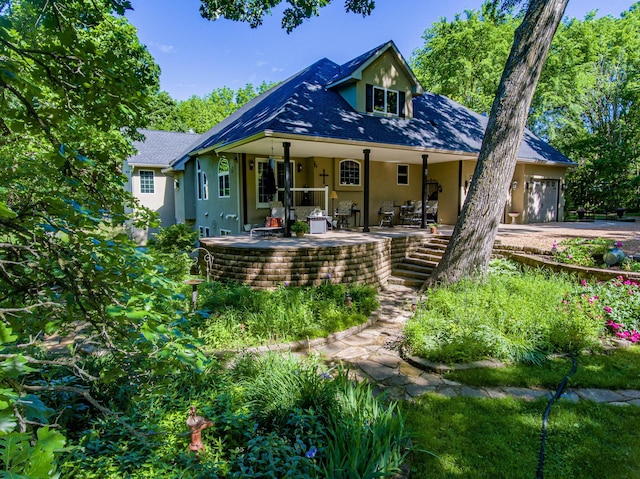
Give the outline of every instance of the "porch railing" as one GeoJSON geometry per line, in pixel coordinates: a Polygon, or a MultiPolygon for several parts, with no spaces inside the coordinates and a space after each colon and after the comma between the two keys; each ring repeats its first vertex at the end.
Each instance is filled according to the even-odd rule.
{"type": "MultiPolygon", "coordinates": [[[[329,214],[329,186],[325,186],[320,188],[290,188],[291,197],[290,208],[295,208],[298,206],[320,206],[329,214]]],[[[281,201],[284,197],[284,189],[278,189],[278,197],[281,201]]]]}

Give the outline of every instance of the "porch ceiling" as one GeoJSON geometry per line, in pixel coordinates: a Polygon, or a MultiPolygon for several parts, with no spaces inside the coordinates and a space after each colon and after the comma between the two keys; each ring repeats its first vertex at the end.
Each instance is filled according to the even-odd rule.
{"type": "Polygon", "coordinates": [[[244,153],[249,155],[282,157],[284,153],[283,142],[291,142],[290,152],[291,158],[303,158],[316,157],[364,159],[363,149],[371,149],[370,160],[395,163],[422,164],[422,154],[429,154],[429,164],[465,160],[477,160],[477,154],[449,152],[432,150],[425,150],[387,145],[352,143],[347,143],[325,138],[308,139],[289,138],[278,136],[267,136],[214,149],[219,153],[244,153]]]}

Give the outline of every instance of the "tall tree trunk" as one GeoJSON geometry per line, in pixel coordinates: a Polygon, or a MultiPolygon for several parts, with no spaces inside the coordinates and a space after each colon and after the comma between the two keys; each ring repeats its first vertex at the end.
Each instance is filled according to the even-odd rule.
{"type": "Polygon", "coordinates": [[[422,288],[442,283],[452,283],[472,274],[484,274],[487,269],[500,220],[504,210],[530,106],[542,68],[550,48],[551,42],[564,13],[568,0],[531,0],[522,23],[516,31],[513,45],[494,100],[470,190],[453,233],[451,240],[440,263],[422,288]]]}

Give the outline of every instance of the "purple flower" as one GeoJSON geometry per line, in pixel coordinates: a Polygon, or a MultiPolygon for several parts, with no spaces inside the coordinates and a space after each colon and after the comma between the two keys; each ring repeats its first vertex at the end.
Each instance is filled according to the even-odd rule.
{"type": "Polygon", "coordinates": [[[612,320],[608,320],[610,321],[607,321],[606,325],[610,327],[614,330],[618,330],[619,329],[621,325],[617,323],[616,323],[612,320]]]}
{"type": "Polygon", "coordinates": [[[618,242],[615,243],[615,247],[619,248],[623,246],[623,243],[622,243],[618,241],[618,242]]]}
{"type": "Polygon", "coordinates": [[[317,452],[317,448],[313,446],[306,452],[305,456],[310,459],[315,457],[315,456],[317,452]]]}
{"type": "Polygon", "coordinates": [[[610,306],[606,306],[605,305],[604,310],[606,313],[610,313],[612,312],[612,308],[610,306]]]}

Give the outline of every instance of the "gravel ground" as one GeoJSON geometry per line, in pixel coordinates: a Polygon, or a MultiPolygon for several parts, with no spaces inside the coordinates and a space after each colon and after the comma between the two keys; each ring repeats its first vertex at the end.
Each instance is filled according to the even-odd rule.
{"type": "Polygon", "coordinates": [[[506,224],[500,225],[497,237],[504,245],[537,247],[543,249],[550,250],[554,241],[560,243],[563,239],[580,237],[585,238],[593,238],[602,237],[622,242],[622,249],[627,254],[640,254],[640,222],[606,221],[594,221],[592,222],[566,222],[517,225],[506,224]]]}

